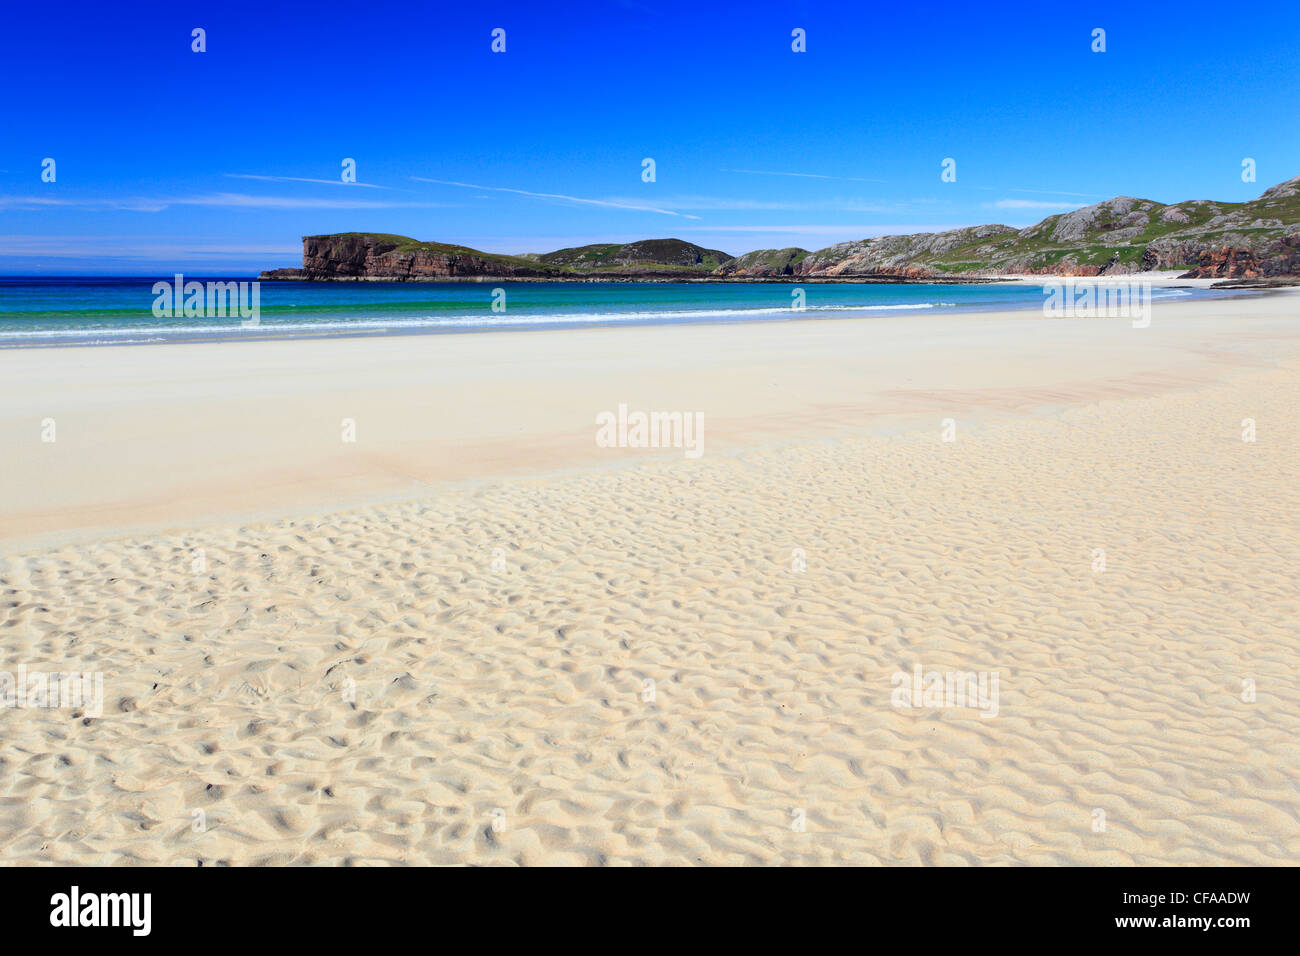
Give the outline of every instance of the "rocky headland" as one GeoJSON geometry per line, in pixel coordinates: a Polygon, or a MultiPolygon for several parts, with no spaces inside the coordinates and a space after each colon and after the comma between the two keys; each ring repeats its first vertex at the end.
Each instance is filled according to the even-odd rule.
{"type": "Polygon", "coordinates": [[[736,257],[677,239],[644,240],[625,244],[596,244],[536,254],[512,256],[390,234],[348,233],[304,237],[302,266],[262,272],[262,280],[402,281],[497,280],[644,281],[983,281],[1006,275],[1103,276],[1175,270],[1187,278],[1266,279],[1300,275],[1300,175],[1267,190],[1255,200],[1239,203],[1193,200],[1170,205],[1122,196],[1049,217],[1024,229],[992,224],[931,233],[879,237],[837,244],[817,251],[795,248],[755,250],[736,257]]]}

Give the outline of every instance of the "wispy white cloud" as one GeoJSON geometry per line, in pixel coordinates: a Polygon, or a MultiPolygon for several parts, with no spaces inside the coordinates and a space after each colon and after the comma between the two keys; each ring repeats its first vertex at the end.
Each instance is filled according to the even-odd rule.
{"type": "Polygon", "coordinates": [[[757,249],[776,249],[798,247],[815,250],[847,242],[855,242],[882,236],[940,232],[958,228],[959,224],[945,223],[939,224],[878,222],[871,224],[859,223],[838,224],[816,223],[739,225],[730,224],[718,227],[700,226],[681,227],[683,237],[707,247],[728,250],[734,255],[757,249]]]}
{"type": "Polygon", "coordinates": [[[215,193],[201,195],[169,197],[140,197],[117,199],[91,198],[73,198],[0,195],[0,208],[23,208],[62,207],[95,210],[114,210],[148,212],[161,212],[171,206],[201,206],[237,208],[284,209],[341,209],[447,208],[448,204],[425,202],[303,197],[263,196],[238,193],[215,193]]]}
{"type": "Polygon", "coordinates": [[[280,209],[378,209],[401,208],[444,208],[446,204],[426,202],[300,197],[266,196],[232,193],[218,193],[207,195],[175,198],[163,201],[171,204],[182,205],[280,209]]]}
{"type": "Polygon", "coordinates": [[[379,189],[387,189],[392,188],[374,184],[355,182],[344,182],[340,179],[333,180],[299,177],[252,174],[239,174],[225,173],[224,176],[231,178],[275,182],[295,182],[379,189]]]}
{"type": "MultiPolygon", "coordinates": [[[[809,208],[809,204],[804,203],[730,198],[691,195],[666,197],[663,201],[665,205],[677,209],[719,210],[740,211],[768,211],[801,210],[809,208]]],[[[636,200],[631,197],[607,197],[602,201],[624,205],[636,204],[636,200]]]]}
{"type": "Polygon", "coordinates": [[[135,198],[121,199],[82,199],[48,196],[30,196],[0,195],[0,208],[27,208],[60,207],[91,209],[157,212],[167,207],[163,200],[135,198]]]}
{"type": "Polygon", "coordinates": [[[1107,198],[1096,194],[1089,194],[1057,190],[1049,190],[1013,187],[991,186],[976,185],[971,188],[987,191],[997,191],[1026,193],[1042,195],[1067,196],[1097,200],[1107,198]]]}
{"type": "Polygon", "coordinates": [[[614,200],[585,198],[561,194],[552,194],[505,187],[494,187],[422,177],[412,176],[413,181],[519,195],[535,198],[634,211],[647,212],[690,219],[699,219],[700,217],[669,209],[614,200]]]}
{"type": "Polygon", "coordinates": [[[858,224],[837,225],[833,224],[765,224],[761,225],[735,225],[683,227],[681,231],[693,232],[762,233],[789,235],[837,235],[850,233],[858,237],[945,231],[961,227],[956,225],[927,225],[905,224],[900,225],[858,224]]]}
{"type": "MultiPolygon", "coordinates": [[[[691,195],[666,197],[662,202],[667,206],[678,209],[689,209],[731,211],[825,211],[891,213],[898,213],[906,207],[907,203],[881,203],[853,198],[835,198],[813,201],[762,200],[691,195]]],[[[609,197],[606,202],[630,203],[636,201],[623,197],[609,197]]]]}
{"type": "Polygon", "coordinates": [[[1066,210],[1080,208],[1086,204],[1080,203],[1004,198],[991,203],[984,203],[983,208],[998,209],[1066,210]]]}
{"type": "Polygon", "coordinates": [[[1071,196],[1083,198],[1102,199],[1108,198],[1097,194],[1089,194],[1057,190],[1047,190],[1020,188],[1011,188],[1006,191],[1015,192],[1021,192],[1048,195],[1056,195],[1071,196]]]}
{"type": "Polygon", "coordinates": [[[857,182],[883,183],[887,180],[868,178],[836,176],[824,174],[795,172],[744,169],[723,168],[719,170],[724,172],[754,175],[760,175],[842,181],[857,182]]]}
{"type": "Polygon", "coordinates": [[[148,259],[155,260],[205,258],[211,259],[244,258],[251,256],[296,256],[302,251],[298,242],[269,243],[251,239],[244,241],[236,239],[205,240],[186,236],[168,237],[156,236],[86,235],[11,235],[0,237],[0,255],[22,257],[59,258],[97,258],[148,259]]]}

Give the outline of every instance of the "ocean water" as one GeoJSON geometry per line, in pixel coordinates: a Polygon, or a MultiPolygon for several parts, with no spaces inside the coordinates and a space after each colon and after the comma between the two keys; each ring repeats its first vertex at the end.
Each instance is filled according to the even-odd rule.
{"type": "MultiPolygon", "coordinates": [[[[585,283],[564,282],[350,283],[260,282],[260,317],[258,327],[242,329],[239,314],[223,317],[154,316],[154,282],[173,280],[171,276],[134,278],[0,277],[0,347],[141,343],[232,338],[440,333],[630,325],[838,319],[847,317],[929,315],[966,311],[1043,308],[1042,285],[841,284],[585,283]],[[806,298],[804,312],[792,310],[792,289],[803,288],[806,298]],[[505,311],[492,310],[494,288],[505,289],[505,311]]],[[[1200,289],[1155,289],[1153,298],[1217,295],[1200,289]]],[[[250,281],[246,278],[186,276],[185,281],[250,281]]]]}

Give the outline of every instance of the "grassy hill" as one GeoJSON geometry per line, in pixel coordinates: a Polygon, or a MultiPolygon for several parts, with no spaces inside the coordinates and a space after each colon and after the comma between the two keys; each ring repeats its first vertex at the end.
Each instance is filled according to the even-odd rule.
{"type": "Polygon", "coordinates": [[[712,250],[678,239],[656,239],[623,244],[597,244],[563,249],[535,256],[539,263],[575,271],[626,270],[644,267],[657,267],[710,273],[733,257],[718,250],[712,250]]]}
{"type": "Polygon", "coordinates": [[[1132,197],[1118,197],[1048,218],[1021,230],[1002,225],[982,225],[943,232],[883,237],[844,243],[813,252],[797,249],[757,250],[724,264],[719,274],[742,276],[812,275],[897,275],[908,276],[1005,273],[1090,274],[1176,269],[1205,275],[1292,274],[1300,269],[1300,176],[1268,189],[1257,199],[1236,204],[1199,199],[1170,205],[1132,197]]]}
{"type": "Polygon", "coordinates": [[[407,280],[434,280],[442,278],[606,278],[658,276],[707,277],[731,256],[676,239],[645,240],[633,243],[591,245],[537,255],[514,256],[487,252],[460,245],[423,241],[395,234],[351,232],[303,237],[303,261],[300,269],[274,270],[263,275],[268,279],[345,280],[376,279],[407,280]]]}
{"type": "Polygon", "coordinates": [[[1099,275],[1169,269],[1209,277],[1264,277],[1300,274],[1300,176],[1267,189],[1258,199],[1237,203],[1197,200],[1168,204],[1124,195],[1050,217],[1023,229],[993,224],[929,233],[880,237],[839,244],[815,251],[796,248],[758,250],[736,257],[674,238],[590,245],[520,256],[484,252],[467,247],[378,233],[347,233],[304,237],[303,267],[263,274],[268,278],[315,279],[564,278],[798,278],[874,276],[908,279],[1005,274],[1099,275]]]}
{"type": "Polygon", "coordinates": [[[409,237],[393,234],[351,232],[303,238],[325,240],[337,238],[367,240],[373,242],[376,248],[383,248],[382,255],[407,255],[419,253],[446,256],[464,256],[521,267],[535,267],[535,262],[525,257],[490,253],[459,245],[416,240],[409,237]]]}

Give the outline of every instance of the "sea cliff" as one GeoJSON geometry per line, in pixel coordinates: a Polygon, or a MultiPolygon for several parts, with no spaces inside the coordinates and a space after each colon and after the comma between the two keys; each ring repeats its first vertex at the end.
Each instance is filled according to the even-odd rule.
{"type": "Polygon", "coordinates": [[[1240,203],[1194,200],[1170,205],[1124,195],[1052,216],[1022,229],[992,223],[940,232],[877,237],[839,244],[815,251],[795,248],[755,250],[736,257],[677,239],[655,239],[622,244],[597,244],[532,255],[505,255],[389,234],[347,233],[304,237],[301,268],[271,270],[260,275],[263,280],[443,281],[450,280],[692,281],[983,281],[996,276],[1093,276],[1176,270],[1191,278],[1258,279],[1300,275],[1300,176],[1266,190],[1258,199],[1240,203]]]}

